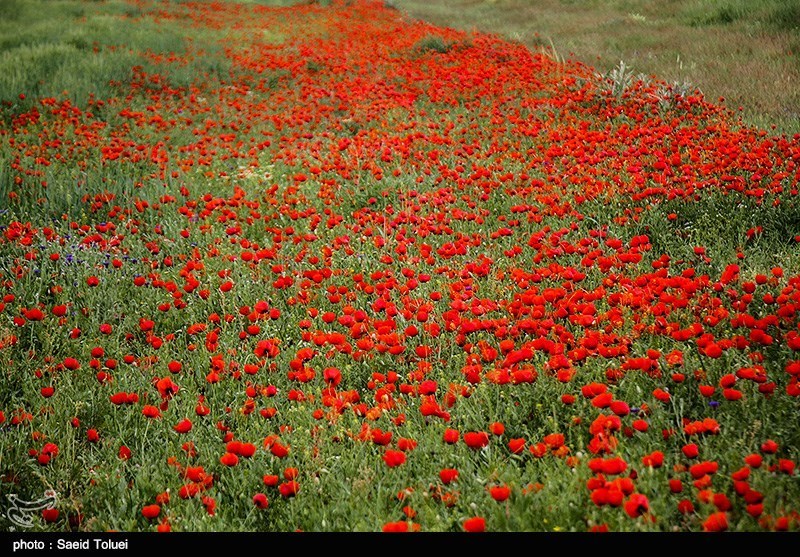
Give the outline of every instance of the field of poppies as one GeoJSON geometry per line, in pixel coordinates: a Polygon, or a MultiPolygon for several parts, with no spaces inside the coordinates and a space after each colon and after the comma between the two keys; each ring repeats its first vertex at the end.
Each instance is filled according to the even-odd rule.
{"type": "Polygon", "coordinates": [[[636,78],[623,67],[608,74],[489,35],[433,27],[375,0],[253,3],[137,0],[9,0],[0,25],[0,527],[52,531],[707,531],[800,530],[800,139],[746,127],[732,112],[684,86],[636,78]]]}

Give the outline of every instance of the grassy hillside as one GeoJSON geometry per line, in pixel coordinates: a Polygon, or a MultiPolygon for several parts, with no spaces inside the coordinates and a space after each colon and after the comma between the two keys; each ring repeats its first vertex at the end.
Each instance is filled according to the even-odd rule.
{"type": "Polygon", "coordinates": [[[636,72],[698,87],[712,100],[723,98],[726,105],[735,110],[741,107],[744,120],[750,124],[791,134],[800,133],[800,0],[675,0],[655,2],[644,0],[391,0],[392,5],[409,14],[438,24],[495,33],[527,45],[534,50],[551,49],[560,57],[574,57],[606,73],[622,61],[636,72]]]}

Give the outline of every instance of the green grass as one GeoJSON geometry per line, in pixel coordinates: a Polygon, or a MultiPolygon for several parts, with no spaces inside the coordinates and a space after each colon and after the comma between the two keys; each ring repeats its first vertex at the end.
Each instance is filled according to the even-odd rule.
{"type": "Polygon", "coordinates": [[[696,2],[687,6],[683,11],[685,19],[693,26],[700,27],[716,25],[727,25],[741,23],[754,27],[758,27],[773,31],[797,31],[800,27],[800,3],[790,0],[710,0],[712,1],[696,2]]]}
{"type": "MultiPolygon", "coordinates": [[[[139,8],[119,0],[98,3],[89,10],[85,3],[66,0],[55,2],[27,2],[4,0],[1,9],[14,16],[0,20],[0,103],[12,103],[16,106],[27,106],[18,99],[21,92],[32,98],[45,97],[68,98],[79,107],[85,107],[91,97],[102,99],[113,97],[131,83],[133,66],[141,66],[151,73],[165,73],[172,87],[185,88],[194,83],[198,75],[213,80],[227,79],[231,61],[222,56],[194,55],[186,57],[190,35],[194,41],[219,38],[225,31],[209,32],[199,35],[188,28],[170,25],[143,16],[139,8]],[[155,62],[150,55],[176,56],[182,59],[179,63],[155,62]]],[[[209,42],[208,49],[222,48],[209,42]]]]}

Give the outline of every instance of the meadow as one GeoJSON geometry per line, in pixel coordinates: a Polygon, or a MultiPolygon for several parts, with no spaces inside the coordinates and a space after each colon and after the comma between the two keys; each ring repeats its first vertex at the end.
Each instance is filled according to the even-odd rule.
{"type": "Polygon", "coordinates": [[[758,125],[689,84],[638,74],[623,64],[607,71],[496,35],[425,23],[390,3],[368,0],[279,2],[0,0],[0,528],[37,531],[496,531],[780,531],[800,529],[800,202],[800,135],[758,125]],[[46,507],[11,509],[12,500],[36,502],[48,495],[46,507]]]}
{"type": "Polygon", "coordinates": [[[521,43],[536,51],[544,51],[561,58],[574,58],[592,66],[600,73],[611,72],[622,62],[634,73],[700,89],[708,100],[725,104],[738,113],[750,125],[789,134],[800,133],[800,0],[671,0],[667,1],[637,0],[391,0],[392,4],[413,16],[436,24],[493,33],[521,43]]]}

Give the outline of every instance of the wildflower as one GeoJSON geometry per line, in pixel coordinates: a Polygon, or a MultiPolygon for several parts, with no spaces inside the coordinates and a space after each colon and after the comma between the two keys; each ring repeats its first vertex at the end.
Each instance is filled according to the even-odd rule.
{"type": "Polygon", "coordinates": [[[156,504],[152,504],[146,506],[142,508],[142,515],[149,520],[151,520],[158,517],[161,511],[161,507],[156,504]]]}
{"type": "Polygon", "coordinates": [[[709,532],[718,532],[727,530],[728,528],[727,516],[725,512],[717,512],[710,515],[703,523],[703,530],[709,532]]]}
{"type": "Polygon", "coordinates": [[[145,405],[142,409],[142,413],[145,417],[150,418],[156,418],[160,417],[160,411],[157,407],[150,405],[145,405]]]}
{"type": "Polygon", "coordinates": [[[646,496],[639,494],[632,494],[625,504],[625,511],[631,518],[635,518],[649,512],[649,502],[646,496]]]}
{"type": "Polygon", "coordinates": [[[441,469],[439,476],[442,482],[447,485],[457,480],[459,474],[457,469],[441,469]]]}
{"type": "Polygon", "coordinates": [[[771,440],[766,440],[761,446],[761,451],[766,454],[775,454],[778,449],[778,445],[775,441],[771,440]]]}
{"type": "Polygon", "coordinates": [[[459,431],[449,428],[444,431],[444,439],[445,443],[452,444],[456,443],[459,439],[459,431]]]}
{"type": "Polygon", "coordinates": [[[184,419],[177,424],[172,428],[177,432],[182,434],[187,433],[192,429],[192,423],[189,419],[184,419]]]}
{"type": "Polygon", "coordinates": [[[287,480],[296,480],[299,476],[299,472],[298,468],[294,467],[286,467],[283,472],[283,477],[287,480]]]}
{"type": "Polygon", "coordinates": [[[694,513],[695,508],[692,502],[688,499],[684,499],[678,502],[678,511],[682,514],[689,514],[694,513]]]}
{"type": "Polygon", "coordinates": [[[382,528],[382,532],[393,533],[401,533],[409,531],[409,525],[407,521],[398,521],[394,522],[389,522],[385,524],[382,528]]]}
{"type": "Polygon", "coordinates": [[[238,465],[239,459],[237,455],[233,453],[226,452],[221,458],[220,456],[220,461],[224,466],[228,467],[232,467],[238,465]]]}
{"type": "Polygon", "coordinates": [[[464,521],[462,525],[463,529],[467,532],[484,532],[486,527],[485,519],[481,517],[473,517],[464,521]]]}
{"type": "Polygon", "coordinates": [[[475,432],[471,431],[464,434],[464,442],[469,448],[477,450],[486,447],[489,443],[489,438],[487,432],[475,432]]]}
{"type": "Polygon", "coordinates": [[[508,445],[510,452],[514,454],[523,454],[526,441],[524,438],[515,438],[508,441],[508,445]]]}
{"type": "Polygon", "coordinates": [[[493,499],[498,502],[504,501],[508,499],[511,493],[511,491],[509,487],[505,485],[500,486],[494,486],[489,489],[490,494],[493,499]]]}
{"type": "Polygon", "coordinates": [[[699,454],[699,450],[697,445],[693,443],[683,445],[682,451],[685,456],[690,459],[696,458],[699,454]]]}
{"type": "Polygon", "coordinates": [[[642,462],[644,466],[648,466],[654,468],[658,468],[662,466],[664,461],[664,456],[663,452],[659,451],[654,451],[654,452],[642,458],[642,462]]]}
{"type": "Polygon", "coordinates": [[[296,496],[300,489],[299,483],[295,481],[287,481],[282,483],[278,486],[279,492],[283,498],[290,498],[296,496]]]}
{"type": "Polygon", "coordinates": [[[392,450],[390,449],[385,452],[382,458],[387,465],[392,468],[402,465],[406,460],[406,456],[404,452],[392,450]]]}

